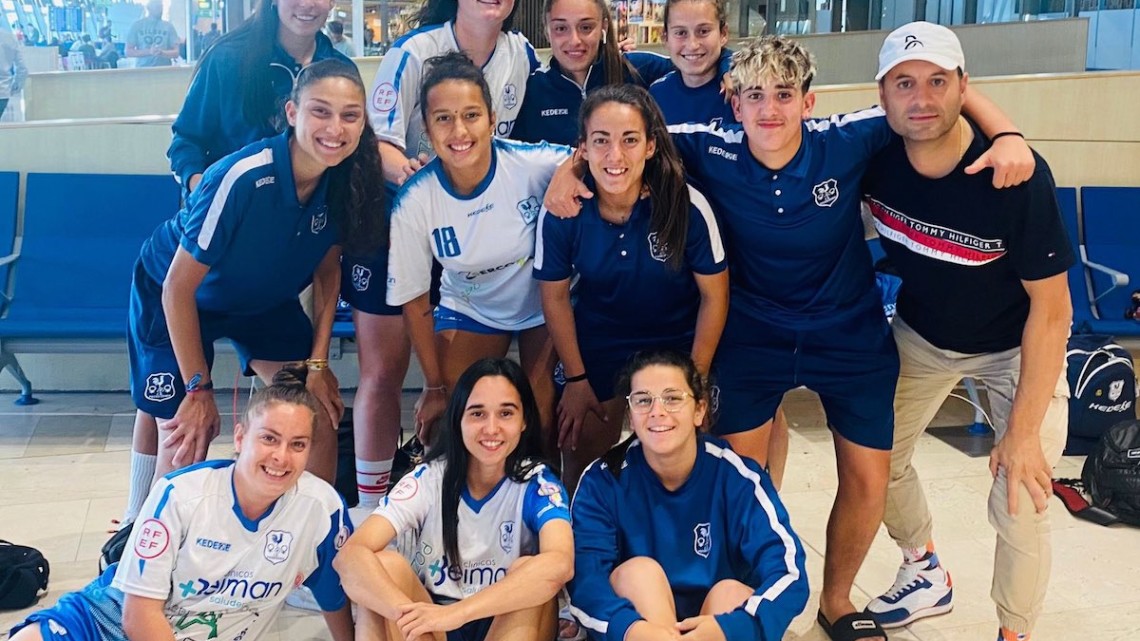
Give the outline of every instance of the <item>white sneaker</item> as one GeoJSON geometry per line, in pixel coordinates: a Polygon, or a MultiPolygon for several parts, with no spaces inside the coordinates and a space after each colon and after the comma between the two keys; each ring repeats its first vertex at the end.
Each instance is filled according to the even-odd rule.
{"type": "Polygon", "coordinates": [[[285,600],[286,605],[295,608],[308,611],[319,612],[323,612],[311,591],[308,587],[302,585],[288,594],[285,600]]]}
{"type": "Polygon", "coordinates": [[[906,561],[901,565],[894,584],[886,593],[874,599],[868,604],[866,611],[873,615],[884,629],[898,628],[922,618],[944,614],[952,610],[952,583],[949,573],[941,566],[935,553],[929,552],[920,559],[912,562],[906,561]]]}

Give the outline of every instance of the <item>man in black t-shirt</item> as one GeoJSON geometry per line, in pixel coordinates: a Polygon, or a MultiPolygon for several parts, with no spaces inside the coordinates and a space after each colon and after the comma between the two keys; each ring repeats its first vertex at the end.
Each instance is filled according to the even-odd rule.
{"type": "Polygon", "coordinates": [[[1000,640],[1028,639],[1042,606],[1048,581],[1051,553],[1046,507],[1050,494],[1051,473],[1065,442],[1068,391],[1063,371],[1071,308],[1065,272],[1075,261],[1061,220],[1048,165],[1037,155],[1034,177],[1020,186],[996,190],[987,169],[969,176],[964,170],[991,144],[960,112],[968,81],[961,45],[947,28],[918,21],[890,33],[880,51],[879,91],[889,124],[899,136],[872,161],[864,180],[864,193],[884,248],[903,278],[893,328],[902,364],[895,400],[895,432],[885,523],[892,538],[902,547],[904,560],[894,586],[867,606],[885,628],[902,626],[922,617],[948,612],[952,606],[951,580],[934,553],[931,513],[911,461],[918,438],[961,378],[973,377],[988,388],[996,443],[989,461],[994,480],[989,497],[989,519],[998,532],[992,595],[997,606],[1000,640]]]}

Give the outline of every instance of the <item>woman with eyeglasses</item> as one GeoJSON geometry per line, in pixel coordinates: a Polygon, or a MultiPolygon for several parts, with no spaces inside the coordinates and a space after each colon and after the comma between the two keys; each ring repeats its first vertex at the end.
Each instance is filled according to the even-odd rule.
{"type": "Polygon", "coordinates": [[[782,638],[792,619],[804,609],[809,593],[804,550],[767,475],[754,461],[735,454],[725,442],[698,432],[708,413],[707,384],[690,358],[673,351],[638,352],[627,366],[618,385],[618,394],[626,398],[632,437],[589,466],[583,476],[571,508],[575,548],[575,578],[569,583],[572,609],[592,639],[610,641],[670,640],[679,638],[743,640],[782,638]]]}
{"type": "Polygon", "coordinates": [[[715,218],[704,196],[685,182],[684,172],[659,109],[645,90],[630,84],[597,88],[581,108],[579,152],[588,167],[586,180],[594,195],[576,218],[561,219],[544,212],[540,220],[534,275],[540,282],[544,315],[565,375],[565,384],[558,408],[559,446],[562,452],[564,476],[571,490],[586,465],[618,443],[624,403],[614,395],[615,377],[631,355],[643,349],[668,348],[691,354],[702,374],[707,375],[728,311],[728,277],[725,254],[715,218]]]}

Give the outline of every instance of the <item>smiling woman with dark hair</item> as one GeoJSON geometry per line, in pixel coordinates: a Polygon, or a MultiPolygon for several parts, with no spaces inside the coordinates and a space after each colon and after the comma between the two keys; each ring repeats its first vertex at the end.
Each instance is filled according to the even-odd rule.
{"type": "Polygon", "coordinates": [[[347,542],[335,561],[346,591],[358,605],[358,640],[411,641],[430,639],[456,641],[534,641],[552,639],[555,627],[555,596],[573,573],[573,545],[564,490],[554,474],[535,459],[540,450],[539,412],[526,375],[512,360],[486,357],[470,366],[458,379],[437,440],[424,462],[397,483],[386,500],[347,542]],[[388,546],[398,541],[399,553],[388,546]]]}

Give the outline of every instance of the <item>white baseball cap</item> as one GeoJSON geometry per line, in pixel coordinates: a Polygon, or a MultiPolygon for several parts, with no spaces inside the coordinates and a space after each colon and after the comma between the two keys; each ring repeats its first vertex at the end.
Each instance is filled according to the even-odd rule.
{"type": "Polygon", "coordinates": [[[879,68],[875,80],[880,80],[893,68],[899,64],[913,60],[927,61],[947,70],[965,69],[965,57],[958,38],[950,29],[937,24],[921,21],[917,21],[902,26],[891,32],[884,41],[879,54],[879,68]]]}

